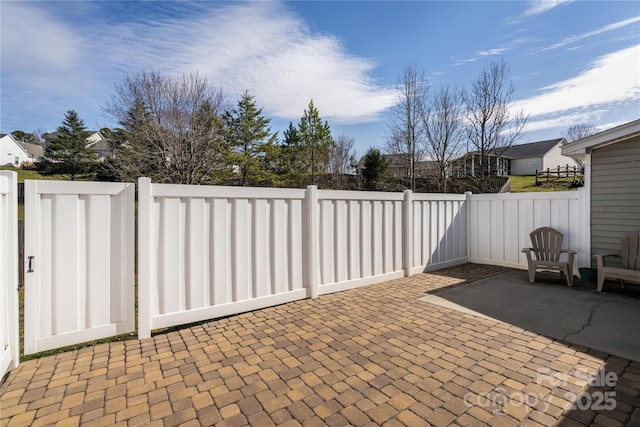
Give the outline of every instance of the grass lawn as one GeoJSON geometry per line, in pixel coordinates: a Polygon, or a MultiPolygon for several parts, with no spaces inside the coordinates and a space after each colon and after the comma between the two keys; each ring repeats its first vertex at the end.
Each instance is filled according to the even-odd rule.
{"type": "MultiPolygon", "coordinates": [[[[28,170],[18,169],[11,166],[0,166],[0,170],[6,170],[13,171],[17,172],[18,183],[24,183],[25,179],[32,180],[54,180],[69,181],[70,178],[68,174],[60,174],[47,176],[41,174],[37,171],[33,170],[28,170]]],[[[24,204],[19,202],[18,209],[18,220],[24,220],[24,204]]],[[[84,176],[80,176],[75,179],[80,180],[85,180],[84,176]]],[[[87,178],[85,179],[91,180],[91,178],[87,178]]]]}
{"type": "Polygon", "coordinates": [[[569,191],[576,190],[576,187],[572,187],[573,178],[568,178],[554,179],[550,180],[549,185],[545,182],[539,183],[538,187],[535,184],[535,176],[510,176],[511,190],[512,193],[525,192],[540,192],[563,191],[569,191]]]}
{"type": "Polygon", "coordinates": [[[13,167],[7,166],[0,166],[0,170],[8,170],[17,172],[18,178],[18,183],[24,183],[24,179],[37,180],[69,180],[69,176],[64,174],[58,175],[45,176],[34,170],[29,170],[17,169],[13,167]]]}

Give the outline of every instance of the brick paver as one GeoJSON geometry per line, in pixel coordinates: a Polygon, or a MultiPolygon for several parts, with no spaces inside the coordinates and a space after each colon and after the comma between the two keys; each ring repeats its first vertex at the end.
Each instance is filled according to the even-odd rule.
{"type": "Polygon", "coordinates": [[[0,386],[0,426],[53,425],[155,425],[286,426],[449,425],[539,426],[543,425],[640,425],[640,361],[630,361],[548,338],[519,328],[418,301],[424,294],[508,271],[504,268],[469,264],[401,279],[225,318],[147,339],[104,344],[21,363],[0,386]],[[584,374],[596,375],[600,370],[617,375],[615,385],[590,385],[584,374]]]}

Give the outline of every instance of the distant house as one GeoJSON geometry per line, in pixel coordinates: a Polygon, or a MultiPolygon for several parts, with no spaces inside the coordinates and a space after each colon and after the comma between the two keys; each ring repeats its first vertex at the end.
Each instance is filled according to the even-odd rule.
{"type": "Polygon", "coordinates": [[[13,166],[17,168],[24,162],[38,162],[44,151],[42,145],[28,143],[19,141],[12,134],[7,134],[0,137],[0,165],[5,166],[13,166]]]}
{"type": "MultiPolygon", "coordinates": [[[[567,166],[571,167],[582,165],[576,160],[562,154],[561,148],[567,141],[563,138],[515,145],[505,149],[493,149],[488,152],[488,162],[484,175],[515,175],[520,176],[535,175],[537,171],[567,166]]],[[[470,152],[453,161],[450,168],[451,176],[463,177],[468,176],[480,176],[484,173],[480,169],[480,152],[470,152]]]]}
{"type": "Polygon", "coordinates": [[[105,138],[101,132],[95,132],[87,138],[88,143],[87,146],[93,149],[96,153],[99,160],[103,161],[113,156],[114,151],[113,149],[112,140],[108,138],[105,138]]]}
{"type": "MultiPolygon", "coordinates": [[[[405,154],[383,154],[381,157],[387,161],[387,172],[389,176],[396,178],[408,177],[410,169],[410,157],[405,154]]],[[[433,176],[435,169],[434,162],[424,160],[420,160],[415,162],[415,173],[416,177],[424,177],[433,176]]],[[[356,171],[359,175],[364,167],[366,156],[363,156],[356,166],[356,171]]]]}
{"type": "MultiPolygon", "coordinates": [[[[620,252],[620,240],[623,235],[640,228],[640,119],[639,119],[562,146],[562,154],[584,161],[585,173],[585,194],[587,198],[585,210],[589,211],[588,221],[590,232],[587,236],[592,254],[616,252],[620,252]]],[[[591,261],[595,268],[595,261],[591,261]]]]}
{"type": "MultiPolygon", "coordinates": [[[[86,138],[88,147],[94,150],[99,160],[103,161],[113,156],[113,150],[111,140],[107,138],[99,131],[91,131],[91,134],[86,138]]],[[[55,132],[47,133],[43,135],[45,142],[45,147],[57,137],[57,131],[55,132]]]]}

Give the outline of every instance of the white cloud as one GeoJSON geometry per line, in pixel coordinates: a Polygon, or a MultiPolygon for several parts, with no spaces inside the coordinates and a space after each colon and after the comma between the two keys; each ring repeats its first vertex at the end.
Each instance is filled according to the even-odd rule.
{"type": "Polygon", "coordinates": [[[485,56],[491,56],[504,54],[510,50],[510,48],[493,48],[495,49],[491,49],[484,51],[478,51],[477,54],[478,55],[482,57],[485,56]]]}
{"type": "Polygon", "coordinates": [[[524,17],[536,15],[546,12],[560,5],[569,3],[573,0],[546,0],[542,1],[538,0],[529,1],[529,6],[522,15],[524,17]]]}
{"type": "Polygon", "coordinates": [[[574,77],[554,84],[542,89],[543,93],[517,102],[514,107],[534,116],[572,111],[600,108],[606,109],[613,104],[622,103],[628,101],[637,101],[640,97],[640,81],[638,77],[640,73],[640,44],[600,57],[593,62],[590,67],[574,77]]]}
{"type": "Polygon", "coordinates": [[[616,30],[635,23],[640,22],[640,16],[632,18],[607,25],[596,30],[578,35],[566,38],[559,42],[549,46],[538,49],[542,51],[555,49],[575,42],[586,38],[605,33],[611,31],[616,30]]]}
{"type": "Polygon", "coordinates": [[[2,45],[3,55],[12,59],[11,67],[18,67],[29,70],[37,67],[58,70],[67,70],[78,57],[82,48],[79,44],[78,39],[72,30],[46,13],[31,6],[27,3],[6,2],[2,4],[4,18],[2,22],[2,45]]]}
{"type": "MultiPolygon", "coordinates": [[[[203,35],[185,51],[175,54],[182,69],[197,69],[207,74],[212,81],[221,83],[225,90],[237,95],[248,89],[271,115],[280,118],[289,119],[299,117],[312,98],[324,118],[343,123],[354,123],[371,121],[397,101],[393,89],[378,86],[370,77],[375,65],[371,61],[346,53],[336,37],[310,33],[299,19],[277,5],[270,3],[250,3],[216,12],[221,18],[204,21],[193,26],[191,31],[203,35]]],[[[194,34],[190,39],[197,39],[194,34]]]]}
{"type": "Polygon", "coordinates": [[[528,120],[523,130],[524,133],[528,133],[533,132],[551,129],[567,128],[578,123],[592,123],[597,122],[601,119],[604,112],[606,111],[600,110],[594,110],[596,111],[583,112],[579,112],[571,114],[563,114],[553,118],[543,118],[531,120],[528,120]]]}
{"type": "Polygon", "coordinates": [[[83,43],[81,36],[62,22],[27,2],[22,3],[14,2],[3,2],[2,9],[2,46],[3,74],[8,73],[9,79],[17,77],[25,84],[22,90],[32,88],[33,93],[46,89],[50,89],[49,83],[52,78],[59,81],[55,87],[61,90],[73,90],[73,84],[64,84],[67,76],[71,73],[79,71],[77,65],[82,62],[83,52],[86,47],[83,43]]]}
{"type": "Polygon", "coordinates": [[[519,30],[515,32],[504,37],[509,41],[503,44],[502,46],[485,50],[482,50],[474,52],[474,56],[470,58],[459,60],[453,64],[455,65],[462,65],[474,62],[482,58],[491,56],[504,55],[522,45],[531,41],[527,38],[523,37],[514,38],[516,35],[525,30],[519,30]]]}
{"type": "Polygon", "coordinates": [[[3,96],[7,100],[28,94],[38,95],[38,99],[44,102],[66,104],[62,111],[85,104],[94,109],[106,102],[117,82],[126,74],[148,69],[170,72],[196,71],[207,76],[211,83],[218,85],[235,101],[246,90],[255,96],[259,106],[264,106],[266,114],[275,119],[298,120],[312,97],[323,118],[340,123],[361,123],[379,119],[379,115],[397,102],[393,89],[379,84],[371,77],[376,65],[371,60],[348,53],[337,38],[309,30],[305,22],[282,4],[273,2],[191,3],[187,7],[181,3],[163,2],[131,5],[133,11],[148,7],[150,12],[124,21],[111,19],[104,11],[104,3],[86,3],[83,10],[74,10],[73,20],[63,14],[59,3],[6,2],[3,6],[2,30],[3,96]]]}

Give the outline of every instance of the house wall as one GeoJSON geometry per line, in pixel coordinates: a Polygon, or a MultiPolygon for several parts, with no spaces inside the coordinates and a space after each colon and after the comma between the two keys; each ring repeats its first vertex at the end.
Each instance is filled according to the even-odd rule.
{"type": "Polygon", "coordinates": [[[553,169],[566,166],[572,167],[577,165],[576,161],[572,158],[561,154],[561,147],[559,143],[557,146],[552,149],[543,156],[530,157],[515,159],[512,160],[511,165],[511,175],[522,176],[528,176],[535,175],[536,170],[542,171],[548,169],[553,169]]]}
{"type": "Polygon", "coordinates": [[[559,167],[565,167],[567,164],[569,167],[578,166],[576,160],[570,157],[562,155],[561,150],[561,145],[559,144],[554,147],[554,148],[547,152],[543,158],[543,162],[542,169],[553,169],[559,167]]]}
{"type": "Polygon", "coordinates": [[[513,159],[511,162],[511,175],[520,176],[524,176],[535,175],[536,169],[539,170],[543,169],[543,162],[541,157],[527,157],[529,158],[513,159]]]}
{"type": "Polygon", "coordinates": [[[3,136],[5,137],[0,138],[0,165],[4,166],[8,164],[13,165],[11,166],[19,167],[22,162],[29,160],[28,154],[15,142],[13,138],[8,135],[3,136]],[[18,157],[17,163],[16,161],[16,157],[18,157]]]}
{"type": "MultiPolygon", "coordinates": [[[[591,253],[594,254],[620,251],[620,239],[624,234],[640,228],[640,136],[629,140],[594,149],[591,154],[591,253]]],[[[611,266],[615,265],[615,258],[611,258],[611,266]]],[[[595,261],[591,264],[595,267],[595,261]]]]}

